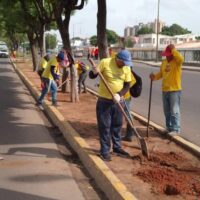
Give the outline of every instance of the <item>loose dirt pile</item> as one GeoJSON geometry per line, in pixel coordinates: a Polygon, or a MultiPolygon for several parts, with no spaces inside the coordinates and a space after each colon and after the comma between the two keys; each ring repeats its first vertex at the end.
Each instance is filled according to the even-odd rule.
{"type": "MultiPolygon", "coordinates": [[[[150,159],[148,160],[141,155],[141,151],[138,147],[138,143],[136,138],[131,142],[122,142],[123,148],[132,156],[129,158],[122,158],[113,154],[111,162],[106,163],[109,167],[116,175],[137,198],[143,200],[163,200],[174,199],[178,200],[180,199],[193,200],[200,199],[200,163],[199,159],[189,153],[164,136],[162,136],[152,129],[150,132],[150,137],[147,139],[150,152],[150,159]]],[[[97,154],[99,150],[99,144],[95,110],[96,102],[97,98],[88,93],[86,94],[81,94],[79,103],[71,103],[69,100],[69,94],[59,92],[58,96],[59,102],[58,110],[60,111],[65,118],[87,142],[91,148],[90,150],[97,154]]],[[[36,73],[32,72],[31,65],[21,63],[17,64],[30,80],[40,89],[40,83],[39,78],[36,73]]],[[[135,120],[135,125],[139,127],[139,133],[142,135],[146,135],[145,130],[142,124],[135,120]]],[[[125,130],[125,121],[122,131],[122,135],[124,134],[125,130]]]]}

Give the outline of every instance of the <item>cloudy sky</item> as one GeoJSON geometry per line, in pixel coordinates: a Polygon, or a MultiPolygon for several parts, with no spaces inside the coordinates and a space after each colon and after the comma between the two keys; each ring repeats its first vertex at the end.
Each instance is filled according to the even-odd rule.
{"type": "MultiPolygon", "coordinates": [[[[157,8],[158,0],[107,0],[107,28],[115,31],[118,35],[122,36],[124,32],[124,28],[127,26],[132,26],[137,24],[140,22],[146,23],[154,21],[157,16],[157,8]]],[[[169,26],[176,23],[187,29],[191,31],[195,34],[200,34],[200,22],[199,24],[200,16],[200,0],[160,0],[160,20],[165,22],[167,26],[169,26]]],[[[88,4],[82,10],[78,11],[75,15],[71,17],[70,28],[70,37],[76,36],[89,37],[96,34],[96,24],[97,4],[97,0],[88,0],[88,4]]]]}

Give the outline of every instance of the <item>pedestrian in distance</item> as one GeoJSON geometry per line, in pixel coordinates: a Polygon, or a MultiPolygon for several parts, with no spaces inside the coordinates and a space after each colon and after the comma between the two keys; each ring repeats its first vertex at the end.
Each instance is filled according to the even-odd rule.
{"type": "Polygon", "coordinates": [[[127,152],[122,149],[121,144],[121,131],[123,118],[122,113],[119,108],[117,103],[121,102],[121,99],[129,89],[131,80],[131,74],[130,67],[132,64],[130,52],[126,50],[121,50],[116,56],[115,58],[108,58],[102,59],[97,67],[93,66],[91,71],[89,73],[89,77],[93,79],[97,77],[100,72],[107,82],[111,89],[114,95],[114,99],[106,87],[103,81],[100,78],[99,87],[99,96],[97,101],[96,110],[98,129],[100,140],[100,156],[103,160],[107,161],[111,161],[111,156],[110,152],[111,146],[111,139],[112,143],[113,153],[114,153],[120,156],[130,156],[127,152]]]}
{"type": "Polygon", "coordinates": [[[37,105],[42,109],[43,109],[42,104],[43,101],[49,90],[50,90],[52,98],[52,104],[53,106],[57,106],[57,88],[59,85],[59,71],[60,71],[59,67],[62,66],[62,62],[64,61],[65,57],[64,53],[62,52],[60,52],[56,57],[52,57],[49,61],[47,65],[47,66],[42,74],[42,81],[44,85],[43,90],[42,88],[41,94],[37,101],[36,105],[37,105]]]}
{"type": "Polygon", "coordinates": [[[179,134],[181,130],[180,127],[180,105],[182,86],[181,87],[182,73],[182,64],[184,60],[183,56],[178,52],[173,44],[171,44],[167,46],[165,50],[161,55],[167,57],[162,62],[159,72],[155,74],[153,73],[150,74],[150,79],[154,81],[162,79],[162,92],[163,108],[165,117],[166,127],[169,132],[170,135],[175,135],[179,134]]]}
{"type": "Polygon", "coordinates": [[[78,72],[78,91],[80,95],[81,93],[82,85],[83,87],[83,93],[86,93],[87,92],[86,88],[85,81],[87,77],[89,69],[89,66],[87,65],[83,62],[78,60],[75,64],[76,68],[78,72]]]}

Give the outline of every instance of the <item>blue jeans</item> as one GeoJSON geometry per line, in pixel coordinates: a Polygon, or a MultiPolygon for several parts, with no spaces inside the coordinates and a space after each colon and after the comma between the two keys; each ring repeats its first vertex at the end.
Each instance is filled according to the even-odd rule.
{"type": "Polygon", "coordinates": [[[162,95],[163,102],[163,106],[166,122],[166,126],[168,131],[170,132],[174,131],[180,133],[180,105],[181,91],[172,91],[170,92],[163,92],[162,95]]]}
{"type": "Polygon", "coordinates": [[[42,103],[44,99],[44,98],[48,92],[50,90],[52,98],[52,104],[56,104],[57,100],[57,85],[54,80],[50,80],[45,78],[42,78],[42,81],[44,85],[44,88],[42,89],[40,97],[38,99],[38,103],[41,104],[42,104],[42,103]]]}
{"type": "MultiPolygon", "coordinates": [[[[134,132],[131,126],[130,126],[128,122],[127,121],[126,133],[125,137],[129,138],[133,136],[134,136],[134,132]]],[[[125,101],[126,105],[129,112],[130,112],[130,107],[131,97],[127,99],[125,99],[125,101]]],[[[128,113],[127,116],[129,116],[128,113]]],[[[125,109],[126,111],[126,106],[125,109]]]]}
{"type": "Polygon", "coordinates": [[[97,102],[96,109],[97,120],[98,124],[98,128],[100,140],[100,145],[101,145],[100,149],[100,153],[103,155],[107,155],[110,153],[111,143],[111,138],[113,145],[113,149],[120,149],[121,147],[121,133],[120,133],[122,125],[122,114],[117,104],[115,104],[112,100],[108,100],[100,98],[99,98],[97,102]]]}

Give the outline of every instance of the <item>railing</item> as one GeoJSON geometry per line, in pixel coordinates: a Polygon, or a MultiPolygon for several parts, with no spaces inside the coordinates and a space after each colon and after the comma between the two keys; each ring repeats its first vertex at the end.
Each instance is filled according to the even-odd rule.
{"type": "MultiPolygon", "coordinates": [[[[179,52],[183,55],[184,59],[184,64],[199,66],[200,66],[200,49],[180,49],[179,52]]],[[[130,49],[129,50],[132,55],[132,59],[137,60],[153,61],[156,60],[156,50],[154,49],[146,49],[142,50],[136,49],[138,50],[130,49]]],[[[163,51],[159,51],[158,55],[159,55],[158,59],[161,61],[162,60],[161,53],[163,51]]]]}

